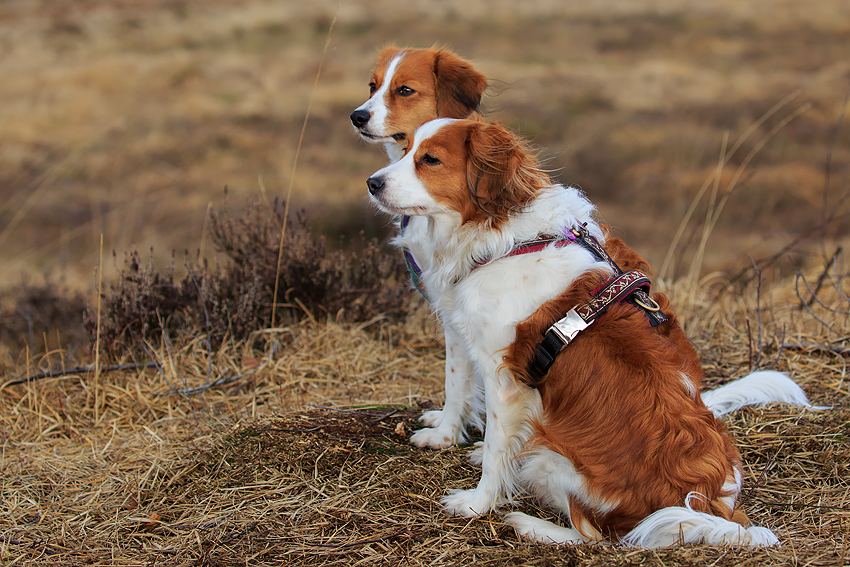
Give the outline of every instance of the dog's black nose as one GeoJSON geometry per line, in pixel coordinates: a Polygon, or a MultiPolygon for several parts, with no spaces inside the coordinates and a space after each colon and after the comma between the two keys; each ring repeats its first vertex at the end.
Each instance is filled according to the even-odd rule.
{"type": "Polygon", "coordinates": [[[368,190],[370,194],[374,196],[384,188],[384,182],[383,178],[370,177],[367,181],[368,190]]]}
{"type": "Polygon", "coordinates": [[[371,112],[364,110],[355,110],[350,116],[351,122],[355,127],[360,128],[367,124],[371,116],[371,112]]]}

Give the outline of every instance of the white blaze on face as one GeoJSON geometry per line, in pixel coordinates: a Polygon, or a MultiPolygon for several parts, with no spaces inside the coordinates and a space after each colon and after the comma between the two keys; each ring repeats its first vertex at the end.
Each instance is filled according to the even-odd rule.
{"type": "Polygon", "coordinates": [[[382,84],[370,98],[367,102],[360,106],[354,111],[366,111],[370,113],[370,118],[364,129],[367,134],[378,137],[387,137],[391,135],[387,133],[385,123],[388,112],[388,106],[387,95],[396,70],[406,52],[401,52],[392,59],[387,67],[382,84]]]}
{"type": "Polygon", "coordinates": [[[416,155],[420,145],[433,136],[442,128],[455,120],[451,119],[437,119],[422,125],[415,133],[412,147],[402,159],[376,172],[371,178],[381,178],[384,183],[383,189],[371,198],[380,209],[393,214],[428,215],[445,210],[445,207],[435,200],[416,174],[416,155]]]}

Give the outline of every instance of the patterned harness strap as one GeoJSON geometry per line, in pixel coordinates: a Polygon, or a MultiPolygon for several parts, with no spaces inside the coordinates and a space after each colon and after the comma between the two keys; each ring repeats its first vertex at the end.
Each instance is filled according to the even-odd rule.
{"type": "Polygon", "coordinates": [[[556,356],[580,333],[607,311],[610,306],[624,301],[629,303],[646,313],[650,326],[656,326],[668,320],[656,302],[649,296],[650,284],[649,277],[638,271],[623,272],[594,237],[587,230],[583,225],[567,230],[568,238],[589,250],[601,260],[607,261],[616,274],[592,295],[590,300],[572,309],[562,318],[557,321],[547,330],[542,341],[536,346],[534,356],[527,372],[533,381],[527,385],[534,387],[546,374],[554,362],[556,356]]]}
{"type": "MultiPolygon", "coordinates": [[[[549,328],[542,341],[536,346],[534,358],[527,371],[534,382],[528,385],[533,387],[548,371],[557,356],[579,333],[590,325],[612,305],[624,301],[629,303],[646,314],[650,326],[656,326],[669,320],[649,294],[650,282],[649,277],[638,271],[623,272],[601,245],[587,230],[585,226],[579,225],[566,230],[563,236],[540,235],[534,239],[517,244],[505,257],[537,252],[551,245],[559,247],[574,243],[586,248],[600,260],[609,264],[616,275],[594,293],[589,301],[574,308],[549,328]]],[[[416,289],[429,301],[421,276],[422,272],[409,249],[402,247],[404,260],[412,282],[416,289]]],[[[402,235],[409,224],[410,217],[405,215],[401,217],[400,229],[402,235]]],[[[474,262],[470,272],[491,262],[491,258],[474,262]]]]}

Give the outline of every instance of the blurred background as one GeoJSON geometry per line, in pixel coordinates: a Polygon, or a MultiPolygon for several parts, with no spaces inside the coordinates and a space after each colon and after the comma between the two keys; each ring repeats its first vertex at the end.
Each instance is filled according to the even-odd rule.
{"type": "Polygon", "coordinates": [[[597,205],[603,218],[666,277],[686,275],[704,241],[700,274],[722,271],[730,277],[756,260],[780,253],[784,265],[820,263],[847,237],[850,181],[850,125],[839,126],[850,78],[850,4],[845,0],[594,1],[459,1],[343,0],[339,1],[3,0],[0,9],[0,288],[47,276],[73,289],[92,290],[101,234],[104,242],[104,278],[111,278],[121,266],[110,257],[135,248],[165,264],[185,253],[216,257],[204,233],[209,209],[243,210],[249,203],[285,197],[296,148],[331,23],[336,15],[294,179],[292,210],[305,209],[314,229],[325,231],[331,244],[362,231],[385,239],[387,218],[373,212],[365,198],[365,179],[386,162],[380,147],[366,145],[355,136],[347,115],[367,98],[369,74],[379,48],[387,44],[421,47],[444,44],[475,63],[492,81],[485,105],[488,120],[501,120],[533,141],[559,182],[580,185],[597,205]]]}

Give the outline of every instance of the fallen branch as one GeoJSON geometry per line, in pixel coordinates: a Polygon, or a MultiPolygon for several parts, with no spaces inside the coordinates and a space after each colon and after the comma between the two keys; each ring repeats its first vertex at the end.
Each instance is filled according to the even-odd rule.
{"type": "Polygon", "coordinates": [[[798,350],[819,350],[841,354],[850,354],[850,347],[840,347],[831,345],[814,343],[802,343],[798,344],[790,343],[782,343],[779,348],[798,350]]]}
{"type": "MultiPolygon", "coordinates": [[[[5,383],[0,386],[0,390],[10,386],[17,385],[45,378],[58,377],[69,375],[73,375],[84,374],[95,370],[95,366],[80,366],[69,368],[52,370],[39,373],[20,378],[14,379],[5,383]]],[[[121,370],[140,369],[150,368],[158,366],[156,362],[147,362],[145,363],[136,363],[112,365],[98,368],[100,373],[121,370]]]]}

